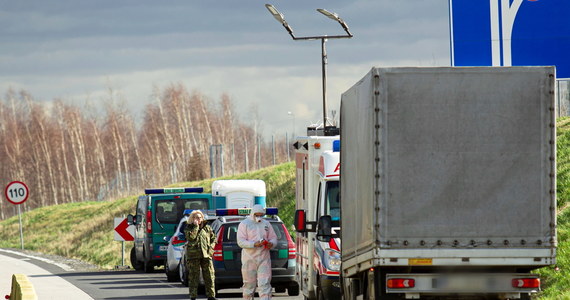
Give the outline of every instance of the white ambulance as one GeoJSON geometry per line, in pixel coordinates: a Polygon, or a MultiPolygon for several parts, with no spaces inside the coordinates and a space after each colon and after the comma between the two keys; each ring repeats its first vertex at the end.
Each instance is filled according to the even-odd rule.
{"type": "Polygon", "coordinates": [[[297,252],[297,278],[304,296],[309,299],[336,299],[340,297],[340,287],[339,274],[341,258],[340,251],[340,240],[338,236],[340,229],[340,201],[339,197],[340,161],[340,135],[333,136],[315,136],[299,137],[294,145],[296,152],[296,209],[295,220],[297,252]],[[326,240],[316,238],[317,222],[320,216],[331,216],[333,228],[334,237],[326,240]]]}

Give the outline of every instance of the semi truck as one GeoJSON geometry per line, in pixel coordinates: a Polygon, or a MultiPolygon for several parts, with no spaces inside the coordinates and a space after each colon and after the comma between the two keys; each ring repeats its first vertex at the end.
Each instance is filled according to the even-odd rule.
{"type": "MultiPolygon", "coordinates": [[[[555,67],[459,67],[455,68],[375,68],[341,96],[341,218],[342,258],[341,274],[344,299],[527,299],[540,290],[540,278],[530,271],[556,263],[556,148],[554,91],[555,67]]],[[[318,220],[318,239],[325,241],[336,235],[331,230],[331,217],[325,216],[318,220]]]]}
{"type": "Polygon", "coordinates": [[[337,233],[340,229],[340,211],[339,186],[340,164],[339,160],[340,140],[337,128],[328,127],[326,132],[332,135],[325,135],[325,129],[308,128],[308,135],[304,137],[298,137],[294,144],[296,167],[296,209],[295,218],[297,261],[297,267],[296,274],[302,293],[306,299],[337,299],[340,292],[340,282],[339,278],[340,264],[340,238],[336,237],[324,242],[315,239],[316,233],[316,224],[319,217],[325,215],[331,216],[332,230],[337,233]]]}

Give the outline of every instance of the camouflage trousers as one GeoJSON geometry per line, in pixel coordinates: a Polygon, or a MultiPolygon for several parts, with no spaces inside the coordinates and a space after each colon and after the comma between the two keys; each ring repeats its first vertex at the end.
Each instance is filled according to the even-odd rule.
{"type": "Polygon", "coordinates": [[[205,292],[207,297],[215,297],[215,272],[213,267],[212,258],[188,258],[186,261],[186,265],[188,272],[188,278],[189,294],[191,298],[197,297],[197,293],[199,282],[200,274],[200,270],[202,270],[202,276],[204,280],[205,286],[205,292]]]}

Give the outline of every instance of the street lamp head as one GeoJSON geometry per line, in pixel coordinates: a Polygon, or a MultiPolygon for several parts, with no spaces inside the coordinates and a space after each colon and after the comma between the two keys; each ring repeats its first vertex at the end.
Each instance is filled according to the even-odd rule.
{"type": "Polygon", "coordinates": [[[330,12],[325,9],[318,9],[316,10],[329,18],[338,22],[341,22],[341,20],[337,14],[332,12],[330,12]]]}
{"type": "Polygon", "coordinates": [[[272,5],[270,4],[266,4],[265,6],[274,18],[283,25],[283,26],[291,36],[294,40],[295,38],[292,28],[291,28],[285,20],[284,16],[272,5]]]}
{"type": "Polygon", "coordinates": [[[280,13],[273,5],[269,4],[265,4],[265,6],[275,19],[282,24],[286,24],[283,14],[280,13]]]}
{"type": "Polygon", "coordinates": [[[329,18],[338,22],[349,36],[352,37],[352,35],[349,30],[348,26],[345,22],[345,21],[340,18],[337,13],[330,12],[325,9],[317,9],[317,11],[329,18]]]}

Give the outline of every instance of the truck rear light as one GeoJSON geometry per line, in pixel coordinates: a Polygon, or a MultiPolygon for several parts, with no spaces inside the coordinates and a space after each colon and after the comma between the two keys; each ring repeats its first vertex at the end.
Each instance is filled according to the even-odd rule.
{"type": "Polygon", "coordinates": [[[217,261],[223,261],[223,241],[224,227],[222,226],[218,234],[217,241],[214,247],[213,259],[217,261]]]}
{"type": "Polygon", "coordinates": [[[146,222],[147,227],[146,229],[147,233],[152,233],[152,213],[150,207],[147,212],[147,218],[146,222]]]}
{"type": "Polygon", "coordinates": [[[184,241],[186,240],[182,240],[180,239],[176,236],[174,236],[172,240],[172,244],[174,245],[178,245],[186,242],[184,241]]]}
{"type": "Polygon", "coordinates": [[[285,225],[286,224],[281,224],[287,238],[288,244],[288,259],[295,259],[296,257],[296,245],[293,241],[285,225]]]}
{"type": "Polygon", "coordinates": [[[540,288],[540,279],[538,278],[517,278],[512,280],[512,286],[516,288],[540,288]]]}
{"type": "Polygon", "coordinates": [[[387,287],[396,289],[399,288],[411,288],[415,287],[415,280],[410,278],[393,278],[387,280],[387,287]]]}

